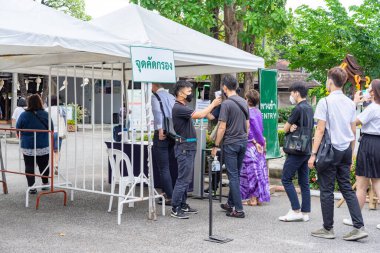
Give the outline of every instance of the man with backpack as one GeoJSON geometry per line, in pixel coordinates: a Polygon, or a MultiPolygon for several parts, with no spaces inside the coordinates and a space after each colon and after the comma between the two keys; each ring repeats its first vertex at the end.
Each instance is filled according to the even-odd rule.
{"type": "Polygon", "coordinates": [[[240,188],[240,171],[246,150],[249,124],[249,112],[247,102],[237,94],[238,82],[234,76],[230,75],[225,75],[222,80],[223,91],[227,99],[222,103],[219,118],[220,123],[218,129],[214,148],[213,146],[212,155],[215,156],[219,147],[220,149],[223,140],[222,150],[229,180],[229,186],[230,190],[227,203],[225,204],[221,204],[221,208],[228,212],[225,214],[229,217],[240,218],[244,218],[245,214],[243,210],[240,188]]]}

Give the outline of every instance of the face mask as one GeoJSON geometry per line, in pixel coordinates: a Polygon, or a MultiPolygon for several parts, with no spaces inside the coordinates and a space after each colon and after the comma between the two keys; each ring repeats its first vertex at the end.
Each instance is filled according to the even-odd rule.
{"type": "Polygon", "coordinates": [[[193,94],[190,94],[186,96],[186,101],[190,103],[191,102],[193,98],[193,94]]]}
{"type": "Polygon", "coordinates": [[[290,95],[289,99],[291,104],[293,105],[296,104],[296,101],[292,95],[290,95]]]}

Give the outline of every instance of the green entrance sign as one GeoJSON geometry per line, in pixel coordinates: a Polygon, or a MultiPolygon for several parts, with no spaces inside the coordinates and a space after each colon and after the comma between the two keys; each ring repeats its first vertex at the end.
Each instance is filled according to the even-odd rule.
{"type": "Polygon", "coordinates": [[[267,151],[266,158],[271,159],[281,157],[279,146],[278,133],[278,106],[277,83],[277,70],[273,70],[261,69],[259,73],[260,95],[260,107],[263,117],[264,137],[266,138],[267,146],[267,151]]]}

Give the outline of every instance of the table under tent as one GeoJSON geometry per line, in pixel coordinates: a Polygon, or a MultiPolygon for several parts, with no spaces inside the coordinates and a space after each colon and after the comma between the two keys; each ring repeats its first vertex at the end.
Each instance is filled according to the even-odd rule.
{"type": "MultiPolygon", "coordinates": [[[[108,169],[108,161],[115,167],[112,171],[124,172],[124,166],[133,167],[135,156],[127,157],[122,149],[120,155],[112,148],[113,142],[112,133],[103,122],[106,117],[110,118],[115,110],[112,99],[118,98],[127,108],[137,106],[132,97],[130,102],[126,94],[129,81],[133,82],[131,88],[135,90],[133,71],[136,66],[131,53],[135,48],[144,46],[149,53],[153,53],[160,48],[170,52],[173,58],[175,77],[170,79],[170,83],[183,76],[191,76],[254,71],[265,66],[263,59],[245,52],[167,19],[155,13],[132,4],[125,8],[93,21],[89,24],[29,1],[23,0],[8,8],[2,9],[1,13],[10,13],[16,9],[24,14],[25,20],[34,20],[26,29],[22,24],[22,20],[17,28],[27,32],[35,31],[33,36],[13,38],[13,41],[0,41],[0,68],[5,71],[49,75],[49,97],[51,97],[52,86],[61,91],[65,110],[69,107],[67,101],[68,91],[73,90],[75,103],[83,103],[85,97],[91,96],[91,105],[88,109],[92,115],[101,114],[101,127],[96,126],[92,116],[89,129],[82,121],[82,130],[67,135],[60,155],[59,174],[55,179],[55,187],[66,190],[79,191],[118,197],[118,224],[120,224],[123,204],[128,203],[132,207],[134,202],[149,200],[149,217],[156,220],[155,198],[163,197],[154,190],[154,183],[151,152],[152,146],[150,107],[151,91],[151,82],[142,82],[139,97],[141,104],[146,104],[145,112],[141,113],[138,128],[141,140],[131,139],[132,151],[140,149],[140,174],[136,176],[130,175],[122,175],[112,181],[119,181],[119,192],[115,194],[104,182],[105,173],[108,169]],[[103,95],[106,88],[111,90],[111,111],[103,111],[105,101],[103,95]],[[148,196],[144,196],[143,183],[149,186],[148,196]],[[46,44],[38,45],[49,33],[49,35],[46,44]],[[58,36],[63,31],[75,36],[58,36]],[[105,141],[111,142],[111,148],[106,150],[105,141]],[[144,144],[148,146],[148,155],[143,152],[144,144]],[[96,99],[100,100],[100,108],[95,106],[96,99]],[[8,47],[8,45],[16,45],[23,40],[19,47],[8,47]],[[149,140],[144,142],[145,129],[149,140]],[[134,193],[140,183],[139,194],[134,193]],[[69,77],[73,77],[72,82],[67,81],[69,77]],[[94,96],[97,90],[101,96],[94,96]],[[111,34],[104,31],[102,27],[107,29],[111,34]],[[46,19],[55,21],[46,23],[46,19]],[[120,81],[120,85],[115,85],[116,81],[120,81]],[[118,163],[118,159],[126,162],[118,163]],[[148,167],[148,173],[143,172],[148,167]],[[45,26],[47,31],[41,30],[45,26]],[[114,163],[114,156],[118,157],[114,163]],[[130,188],[125,192],[126,187],[130,188]],[[44,17],[42,21],[39,17],[44,17]]],[[[6,23],[2,18],[1,27],[11,27],[15,24],[6,23]]],[[[164,204],[161,212],[165,212],[164,204]]]]}

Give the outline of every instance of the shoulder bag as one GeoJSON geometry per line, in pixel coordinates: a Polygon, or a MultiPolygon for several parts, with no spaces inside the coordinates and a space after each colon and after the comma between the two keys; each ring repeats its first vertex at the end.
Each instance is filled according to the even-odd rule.
{"type": "Polygon", "coordinates": [[[315,166],[317,170],[318,174],[319,173],[330,167],[334,160],[334,153],[333,146],[331,142],[331,135],[327,127],[329,120],[329,116],[327,98],[325,98],[326,106],[327,113],[326,126],[323,138],[319,147],[316,157],[315,166]]]}
{"type": "Polygon", "coordinates": [[[172,118],[166,116],[164,110],[161,98],[159,96],[157,93],[153,93],[159,102],[161,111],[163,115],[163,130],[167,137],[174,140],[178,137],[175,131],[173,126],[173,122],[172,118]]]}
{"type": "Polygon", "coordinates": [[[283,150],[286,154],[299,155],[309,155],[311,152],[312,126],[310,126],[308,122],[306,126],[304,124],[304,118],[305,114],[303,110],[301,109],[300,121],[300,125],[294,132],[290,132],[285,135],[285,141],[284,145],[283,150]]]}
{"type": "MultiPolygon", "coordinates": [[[[235,100],[231,98],[229,98],[231,101],[235,102],[236,105],[241,109],[244,114],[246,118],[246,120],[249,120],[249,111],[248,111],[235,100]]],[[[210,135],[211,140],[213,140],[215,142],[217,135],[218,129],[220,124],[219,120],[216,126],[215,126],[210,135]]]]}

